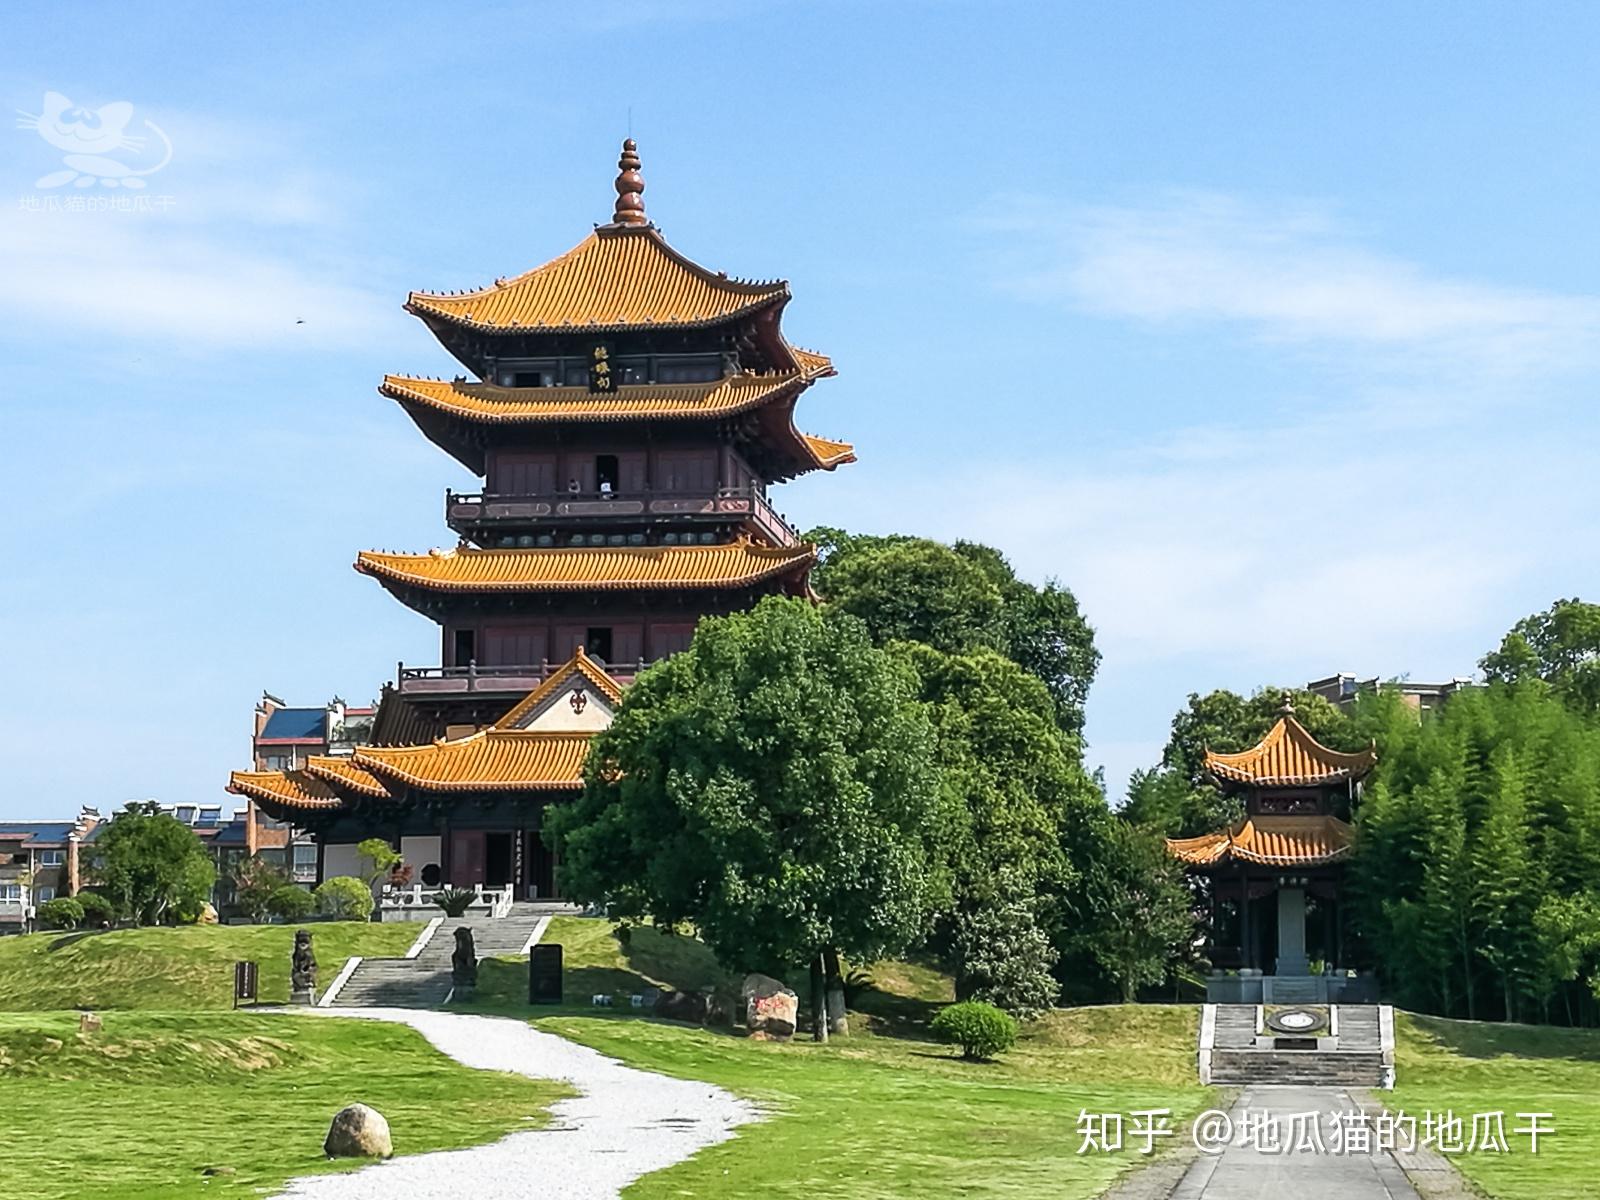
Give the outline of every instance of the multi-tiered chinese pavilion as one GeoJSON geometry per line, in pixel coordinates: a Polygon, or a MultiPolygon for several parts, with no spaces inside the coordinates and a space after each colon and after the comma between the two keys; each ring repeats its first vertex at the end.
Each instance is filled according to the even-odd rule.
{"type": "Polygon", "coordinates": [[[1323,746],[1295,719],[1293,705],[1286,699],[1278,721],[1257,746],[1239,753],[1206,752],[1203,766],[1222,791],[1243,796],[1245,815],[1229,827],[1199,837],[1167,840],[1168,851],[1203,881],[1210,909],[1209,954],[1214,967],[1238,973],[1213,977],[1213,1000],[1256,1002],[1306,1002],[1331,1000],[1346,982],[1332,971],[1343,959],[1340,893],[1345,863],[1353,848],[1353,830],[1347,821],[1364,778],[1376,762],[1374,749],[1349,754],[1323,746]],[[1311,961],[1321,961],[1327,969],[1313,977],[1311,961]]]}
{"type": "Polygon", "coordinates": [[[481,493],[446,493],[445,517],[459,544],[421,554],[362,551],[354,567],[441,628],[439,665],[403,666],[380,706],[373,741],[349,759],[312,759],[301,772],[235,773],[231,786],[270,812],[312,829],[322,849],[322,876],[355,873],[354,843],[378,835],[396,844],[427,883],[512,885],[522,894],[552,895],[554,866],[538,835],[542,808],[577,789],[589,737],[608,722],[623,685],[645,665],[686,647],[701,616],[741,610],[768,593],[804,595],[815,553],[770,505],[768,485],[854,460],[850,445],[802,434],[792,424],[796,400],[816,380],[835,373],[828,358],[790,345],[780,325],[791,292],[784,281],[750,282],[705,269],[675,252],[645,215],[636,147],[624,142],[614,215],[568,253],[527,273],[466,293],[412,293],[406,305],[469,372],[449,380],[389,375],[380,386],[433,442],[484,480],[481,493]]]}

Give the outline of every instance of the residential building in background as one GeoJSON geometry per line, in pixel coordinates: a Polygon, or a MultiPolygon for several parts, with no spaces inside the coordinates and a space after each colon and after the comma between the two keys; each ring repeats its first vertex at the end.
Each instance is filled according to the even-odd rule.
{"type": "Polygon", "coordinates": [[[255,769],[259,771],[300,769],[310,755],[349,755],[357,745],[370,739],[376,711],[374,706],[352,707],[336,696],[325,705],[314,707],[290,706],[270,693],[264,692],[256,707],[252,751],[255,769]]]}
{"type": "Polygon", "coordinates": [[[37,906],[60,895],[78,892],[81,881],[80,845],[102,821],[98,810],[85,807],[74,820],[0,822],[0,933],[24,932],[37,906]]]}
{"type": "Polygon", "coordinates": [[[1341,673],[1307,683],[1304,689],[1342,708],[1352,707],[1359,695],[1376,691],[1381,687],[1397,691],[1407,704],[1421,712],[1430,711],[1438,707],[1454,692],[1473,686],[1473,681],[1466,677],[1456,677],[1443,683],[1421,683],[1402,679],[1382,680],[1377,677],[1361,680],[1349,673],[1341,673]]]}

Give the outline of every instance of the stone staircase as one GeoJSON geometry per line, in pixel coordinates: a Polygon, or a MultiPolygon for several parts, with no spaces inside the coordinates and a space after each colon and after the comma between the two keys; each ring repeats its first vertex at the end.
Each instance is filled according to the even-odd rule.
{"type": "Polygon", "coordinates": [[[1336,1036],[1323,1031],[1322,1044],[1318,1049],[1292,1050],[1274,1048],[1271,1030],[1258,1046],[1256,1030],[1257,1010],[1254,1005],[1216,1005],[1210,1050],[1202,1043],[1201,1063],[1209,1066],[1209,1083],[1225,1085],[1282,1085],[1338,1087],[1390,1087],[1393,1081],[1392,1051],[1384,1048],[1381,1009],[1372,1005],[1341,1005],[1336,1007],[1336,1036]]]}
{"type": "Polygon", "coordinates": [[[472,928],[477,958],[520,956],[541,921],[552,915],[576,912],[572,907],[548,902],[514,903],[508,915],[497,919],[479,915],[444,919],[416,958],[364,958],[338,991],[329,1006],[335,1008],[381,1007],[431,1008],[443,1005],[451,990],[455,932],[460,927],[472,928]]]}
{"type": "Polygon", "coordinates": [[[1256,1034],[1256,1007],[1252,1005],[1217,1005],[1216,1029],[1214,1045],[1216,1049],[1240,1049],[1253,1048],[1256,1034]]]}

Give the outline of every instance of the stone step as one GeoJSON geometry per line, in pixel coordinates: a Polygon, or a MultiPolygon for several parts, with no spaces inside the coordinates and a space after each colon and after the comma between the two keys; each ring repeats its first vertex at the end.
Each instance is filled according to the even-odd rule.
{"type": "Polygon", "coordinates": [[[1213,1051],[1211,1066],[1213,1082],[1232,1084],[1272,1083],[1283,1084],[1378,1086],[1383,1082],[1385,1071],[1381,1053],[1353,1051],[1285,1051],[1218,1049],[1213,1051]]]}
{"type": "Polygon", "coordinates": [[[1256,1032],[1256,1007],[1252,1005],[1228,1005],[1217,1005],[1214,1045],[1218,1048],[1238,1048],[1252,1046],[1256,1032]]]}

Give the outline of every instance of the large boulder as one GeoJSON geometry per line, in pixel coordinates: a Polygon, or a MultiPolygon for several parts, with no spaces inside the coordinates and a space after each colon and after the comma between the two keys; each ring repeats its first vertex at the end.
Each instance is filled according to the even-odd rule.
{"type": "Polygon", "coordinates": [[[750,1036],[758,1040],[788,1041],[793,1036],[797,1026],[798,998],[796,993],[781,981],[765,975],[754,973],[746,977],[741,988],[746,1024],[750,1036]]]}
{"type": "Polygon", "coordinates": [[[366,1105],[357,1103],[344,1108],[334,1117],[324,1143],[324,1151],[329,1157],[388,1158],[393,1152],[388,1122],[381,1114],[366,1105]]]}

